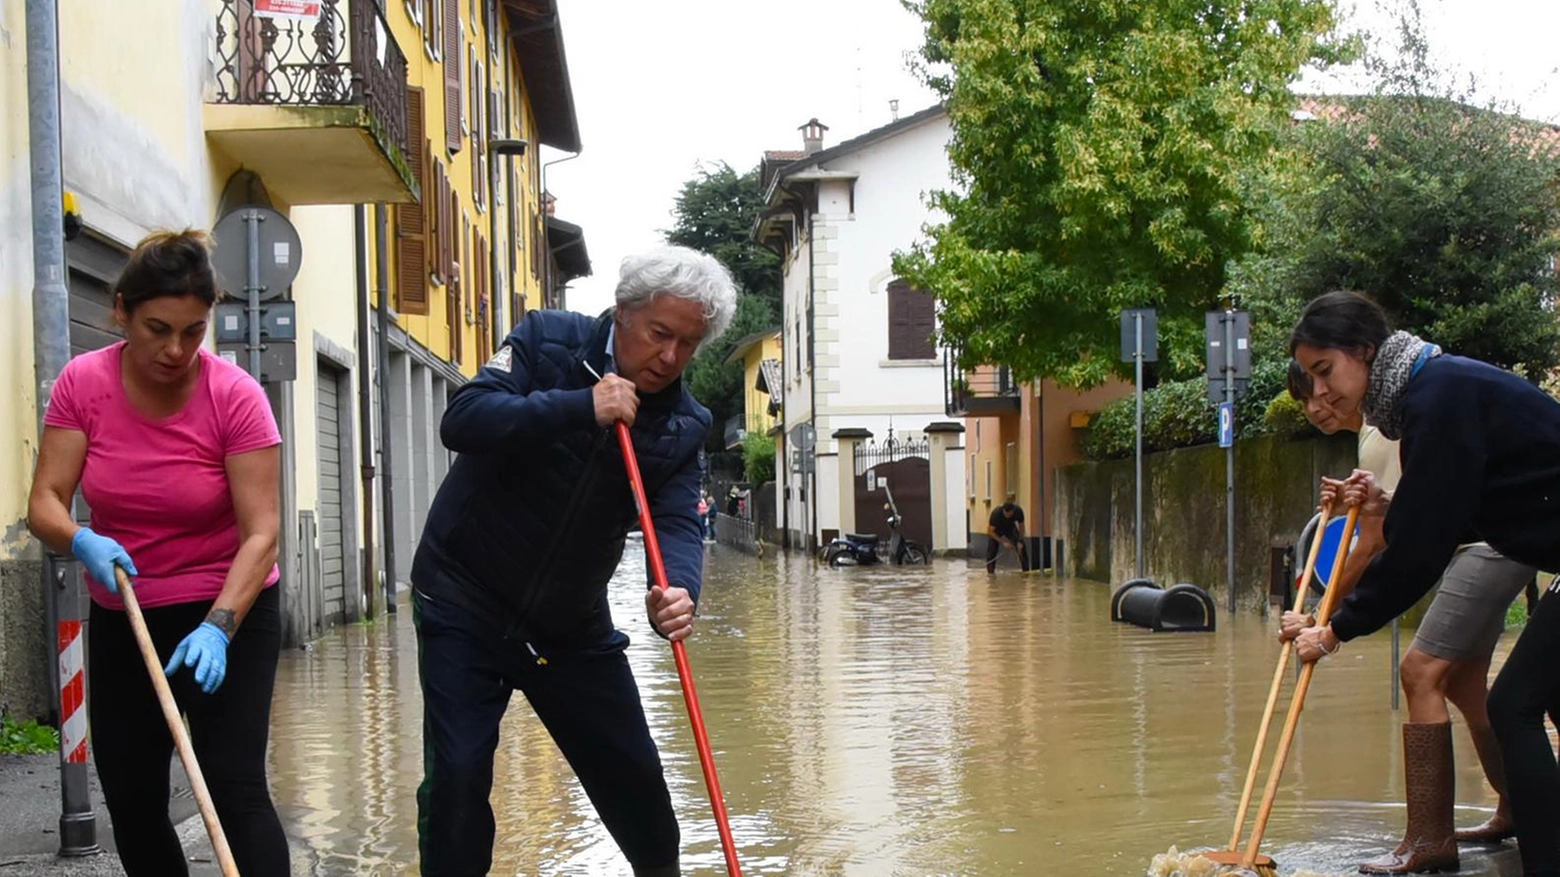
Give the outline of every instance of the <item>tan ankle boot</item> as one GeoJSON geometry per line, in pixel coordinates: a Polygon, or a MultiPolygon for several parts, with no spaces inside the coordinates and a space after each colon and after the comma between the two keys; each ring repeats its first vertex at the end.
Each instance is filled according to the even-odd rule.
{"type": "Polygon", "coordinates": [[[1492,729],[1484,728],[1471,732],[1474,745],[1489,784],[1500,798],[1495,814],[1483,824],[1466,829],[1458,829],[1455,833],[1456,841],[1468,843],[1498,843],[1515,835],[1515,826],[1510,814],[1506,794],[1505,776],[1501,751],[1492,729]]]}
{"type": "Polygon", "coordinates": [[[1454,834],[1453,813],[1455,790],[1451,726],[1449,722],[1437,723],[1411,723],[1403,725],[1407,816],[1407,827],[1403,840],[1391,854],[1360,865],[1359,872],[1369,874],[1403,874],[1459,870],[1460,863],[1454,834]]]}

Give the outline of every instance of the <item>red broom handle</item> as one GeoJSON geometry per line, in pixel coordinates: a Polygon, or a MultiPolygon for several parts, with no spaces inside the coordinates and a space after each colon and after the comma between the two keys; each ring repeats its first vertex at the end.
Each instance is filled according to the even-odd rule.
{"type": "MultiPolygon", "coordinates": [[[[736,856],[727,813],[694,682],[684,643],[679,641],[671,643],[677,669],[729,875],[740,877],[741,871],[736,856]]],[[[639,467],[627,425],[618,420],[616,430],[642,530],[647,559],[656,587],[665,590],[669,585],[659,544],[651,517],[639,467]]]]}

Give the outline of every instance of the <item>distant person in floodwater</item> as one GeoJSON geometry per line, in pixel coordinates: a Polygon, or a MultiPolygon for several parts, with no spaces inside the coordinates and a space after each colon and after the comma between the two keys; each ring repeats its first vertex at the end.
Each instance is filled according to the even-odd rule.
{"type": "Polygon", "coordinates": [[[1026,573],[1030,568],[1024,541],[1024,513],[1021,507],[1013,501],[1007,501],[991,513],[987,528],[988,542],[986,557],[986,568],[988,573],[994,574],[998,557],[1002,547],[1012,548],[1020,559],[1021,569],[1026,573]]]}

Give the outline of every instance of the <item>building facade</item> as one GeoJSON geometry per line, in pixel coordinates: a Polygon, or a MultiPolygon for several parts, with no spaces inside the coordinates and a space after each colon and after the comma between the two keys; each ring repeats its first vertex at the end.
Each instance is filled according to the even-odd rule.
{"type": "MultiPolygon", "coordinates": [[[[283,432],[282,595],[288,642],[298,645],[331,626],[384,610],[404,580],[428,505],[451,460],[436,436],[447,397],[478,369],[525,309],[560,300],[570,274],[588,273],[580,227],[569,223],[571,255],[554,254],[542,182],[541,146],[577,153],[579,137],[555,0],[324,0],[318,3],[217,0],[158,4],[59,4],[60,120],[64,187],[79,210],[66,250],[72,354],[117,342],[111,286],[130,249],[151,230],[214,226],[236,213],[272,211],[297,232],[296,277],[267,303],[268,314],[290,305],[290,330],[267,336],[262,379],[283,432]]],[[[21,390],[0,418],[0,712],[45,716],[53,705],[48,676],[53,659],[43,583],[48,558],[26,530],[26,499],[37,442],[31,296],[33,281],[28,125],[7,125],[0,138],[0,311],[10,336],[0,352],[0,379],[21,390]]],[[[0,108],[10,120],[29,116],[24,0],[2,0],[0,9],[0,108]]],[[[216,350],[246,365],[246,345],[211,338],[216,350]]],[[[246,245],[243,236],[219,238],[219,256],[230,257],[246,245]]],[[[243,286],[224,276],[227,293],[243,297],[243,286]]]]}

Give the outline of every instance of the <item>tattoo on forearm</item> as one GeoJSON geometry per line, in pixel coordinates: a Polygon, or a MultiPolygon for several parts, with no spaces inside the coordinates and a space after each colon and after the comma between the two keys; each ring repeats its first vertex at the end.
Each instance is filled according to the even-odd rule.
{"type": "Polygon", "coordinates": [[[211,610],[205,620],[220,629],[231,639],[236,631],[236,618],[233,610],[224,608],[216,608],[211,610]]]}

